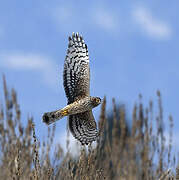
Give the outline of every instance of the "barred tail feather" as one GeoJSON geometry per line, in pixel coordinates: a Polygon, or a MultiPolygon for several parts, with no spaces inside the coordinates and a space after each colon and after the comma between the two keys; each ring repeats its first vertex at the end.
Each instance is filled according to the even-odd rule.
{"type": "Polygon", "coordinates": [[[47,123],[45,124],[50,125],[52,123],[57,122],[55,121],[59,120],[65,116],[69,114],[68,113],[66,110],[62,109],[59,110],[51,112],[44,113],[43,117],[42,118],[44,123],[47,123]]]}

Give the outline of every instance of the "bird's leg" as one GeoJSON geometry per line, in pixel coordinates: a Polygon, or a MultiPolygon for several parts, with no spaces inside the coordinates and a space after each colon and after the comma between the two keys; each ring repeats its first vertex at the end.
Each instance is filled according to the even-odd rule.
{"type": "Polygon", "coordinates": [[[68,109],[62,109],[60,113],[61,113],[62,116],[67,116],[68,114],[68,109]]]}

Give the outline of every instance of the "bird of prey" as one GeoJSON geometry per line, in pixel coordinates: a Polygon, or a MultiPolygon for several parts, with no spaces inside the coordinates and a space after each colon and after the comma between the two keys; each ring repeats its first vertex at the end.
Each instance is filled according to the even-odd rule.
{"type": "Polygon", "coordinates": [[[43,121],[48,125],[64,117],[64,116],[68,116],[69,128],[74,137],[81,142],[82,145],[86,144],[87,145],[91,143],[97,139],[98,133],[95,120],[92,111],[93,108],[97,106],[101,103],[101,99],[98,97],[90,97],[90,75],[89,58],[87,45],[85,43],[83,37],[78,34],[80,33],[72,33],[72,37],[69,37],[69,41],[66,58],[65,57],[63,76],[63,81],[65,92],[68,102],[67,106],[61,109],[55,111],[49,112],[44,113],[43,117],[43,121]]]}

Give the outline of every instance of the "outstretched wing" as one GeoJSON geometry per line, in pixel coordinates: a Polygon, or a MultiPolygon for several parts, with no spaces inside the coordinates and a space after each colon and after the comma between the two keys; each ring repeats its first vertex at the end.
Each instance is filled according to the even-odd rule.
{"type": "Polygon", "coordinates": [[[69,42],[68,46],[67,53],[64,65],[64,70],[63,74],[64,82],[64,87],[66,95],[68,99],[68,104],[69,104],[80,98],[84,96],[89,96],[89,83],[90,79],[89,60],[88,51],[87,46],[84,41],[82,35],[81,37],[78,33],[74,34],[73,32],[72,37],[69,37],[69,42]]]}
{"type": "Polygon", "coordinates": [[[74,137],[82,143],[82,145],[86,144],[87,145],[93,141],[95,141],[98,135],[98,132],[96,128],[96,123],[93,116],[92,111],[86,111],[86,112],[73,115],[70,115],[69,118],[69,128],[72,133],[74,137]]]}

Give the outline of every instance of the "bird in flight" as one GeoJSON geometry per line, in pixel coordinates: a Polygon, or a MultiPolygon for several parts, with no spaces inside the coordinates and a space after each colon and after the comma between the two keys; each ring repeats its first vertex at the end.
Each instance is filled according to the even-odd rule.
{"type": "Polygon", "coordinates": [[[91,143],[96,140],[98,136],[98,132],[93,114],[91,110],[101,103],[101,99],[98,97],[94,97],[90,96],[90,75],[89,58],[87,45],[85,43],[83,37],[78,34],[80,33],[72,33],[72,37],[69,37],[69,41],[66,58],[65,57],[63,76],[63,81],[65,92],[68,102],[67,106],[61,109],[55,111],[49,112],[44,113],[43,117],[43,121],[48,125],[64,117],[64,116],[68,116],[68,120],[69,128],[74,137],[81,142],[82,145],[86,144],[87,145],[91,143]]]}

